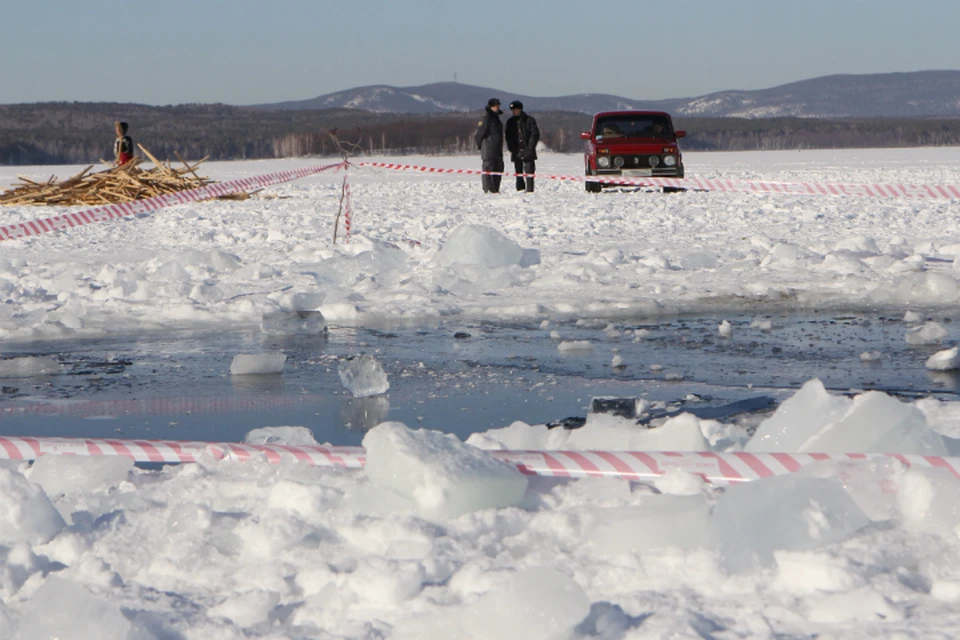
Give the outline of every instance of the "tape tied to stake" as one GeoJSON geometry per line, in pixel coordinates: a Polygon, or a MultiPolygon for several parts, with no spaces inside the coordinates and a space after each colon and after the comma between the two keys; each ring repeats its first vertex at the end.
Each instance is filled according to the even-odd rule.
{"type": "Polygon", "coordinates": [[[960,199],[960,187],[952,185],[920,185],[877,183],[873,184],[853,184],[808,182],[794,183],[767,181],[742,181],[700,178],[689,178],[596,176],[545,174],[530,174],[510,172],[495,172],[466,169],[446,169],[415,165],[375,162],[361,162],[356,165],[391,170],[470,175],[497,175],[505,177],[533,177],[539,179],[585,182],[596,182],[604,184],[655,187],[673,187],[687,190],[805,195],[825,195],[937,199],[960,199]]]}
{"type": "MultiPolygon", "coordinates": [[[[531,451],[489,450],[489,454],[516,467],[525,475],[574,478],[601,477],[642,481],[655,479],[670,471],[678,470],[698,475],[710,483],[730,484],[789,474],[817,462],[877,462],[893,460],[908,467],[941,468],[960,479],[960,457],[889,454],[757,453],[587,451],[531,451]]],[[[311,446],[229,443],[35,437],[0,437],[0,459],[29,461],[47,455],[100,456],[123,456],[136,462],[153,463],[195,463],[205,456],[242,461],[261,459],[271,463],[301,462],[321,466],[362,469],[367,459],[363,447],[316,445],[311,446]]]]}

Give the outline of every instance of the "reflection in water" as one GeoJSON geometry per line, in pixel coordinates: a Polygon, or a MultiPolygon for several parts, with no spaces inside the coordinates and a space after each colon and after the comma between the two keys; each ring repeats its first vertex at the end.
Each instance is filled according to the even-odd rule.
{"type": "Polygon", "coordinates": [[[340,416],[343,423],[348,429],[365,431],[385,421],[389,411],[390,405],[387,396],[382,395],[357,398],[351,397],[343,400],[341,404],[340,416]]]}
{"type": "Polygon", "coordinates": [[[288,310],[263,314],[260,328],[265,335],[294,336],[325,336],[327,332],[327,327],[324,317],[318,310],[288,310]]]}
{"type": "Polygon", "coordinates": [[[960,390],[960,373],[956,370],[948,371],[927,371],[927,376],[930,381],[939,386],[945,389],[956,390],[960,390]]]}
{"type": "Polygon", "coordinates": [[[288,352],[307,352],[322,353],[328,345],[329,341],[327,332],[323,332],[315,335],[293,334],[288,335],[284,334],[264,334],[260,336],[260,342],[263,347],[268,350],[276,350],[288,352]]]}
{"type": "Polygon", "coordinates": [[[262,375],[236,375],[230,376],[231,383],[235,392],[240,394],[247,393],[281,392],[284,388],[284,381],[282,375],[270,374],[262,375]]]}

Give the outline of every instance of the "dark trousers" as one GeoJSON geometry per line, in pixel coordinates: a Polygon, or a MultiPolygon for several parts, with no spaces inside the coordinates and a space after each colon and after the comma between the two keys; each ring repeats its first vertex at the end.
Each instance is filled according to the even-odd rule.
{"type": "MultiPolygon", "coordinates": [[[[534,160],[521,160],[519,159],[514,161],[515,173],[535,174],[536,169],[534,160]]],[[[518,176],[516,179],[516,189],[520,191],[534,192],[534,180],[533,176],[525,178],[518,176]]]]}
{"type": "MultiPolygon", "coordinates": [[[[484,174],[481,179],[482,183],[483,192],[497,193],[499,192],[502,176],[498,175],[488,175],[484,174]]],[[[482,170],[493,172],[504,172],[504,163],[502,159],[497,160],[482,160],[482,170]]]]}

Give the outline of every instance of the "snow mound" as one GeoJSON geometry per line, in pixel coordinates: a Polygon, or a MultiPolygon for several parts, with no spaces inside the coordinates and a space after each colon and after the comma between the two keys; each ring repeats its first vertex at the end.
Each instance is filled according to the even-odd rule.
{"type": "Polygon", "coordinates": [[[472,435],[466,440],[469,444],[485,449],[542,450],[666,451],[709,451],[711,446],[703,434],[718,423],[700,420],[691,414],[682,414],[672,418],[653,430],[637,424],[635,420],[604,413],[590,413],[581,428],[571,430],[557,428],[551,429],[544,425],[529,425],[519,420],[506,427],[472,435]]]}
{"type": "Polygon", "coordinates": [[[133,461],[127,458],[118,456],[97,458],[93,457],[45,455],[38,458],[31,467],[28,477],[31,482],[40,485],[49,497],[77,490],[95,492],[114,487],[126,480],[134,465],[133,461]]]}
{"type": "Polygon", "coordinates": [[[21,473],[0,466],[0,545],[10,545],[22,542],[41,544],[48,542],[66,526],[63,519],[40,486],[30,482],[21,473]]]}
{"type": "Polygon", "coordinates": [[[590,612],[590,600],[582,588],[571,578],[557,570],[549,567],[530,567],[511,575],[497,588],[489,591],[466,609],[463,619],[465,629],[472,640],[526,640],[536,638],[546,640],[557,640],[570,637],[575,628],[590,612]]]}
{"type": "Polygon", "coordinates": [[[597,525],[590,538],[599,554],[609,557],[631,552],[641,553],[669,547],[690,550],[701,547],[704,542],[704,533],[709,525],[710,505],[702,495],[650,495],[644,496],[637,507],[622,507],[607,509],[597,515],[597,525]]]}
{"type": "Polygon", "coordinates": [[[773,564],[775,550],[805,551],[817,549],[846,539],[871,522],[844,490],[842,482],[836,479],[811,478],[792,474],[758,480],[728,487],[715,505],[707,535],[708,545],[717,552],[721,565],[730,572],[738,573],[773,564]]]}
{"type": "Polygon", "coordinates": [[[94,637],[100,640],[127,640],[131,638],[146,640],[155,637],[142,629],[139,635],[123,614],[119,606],[95,595],[76,582],[54,575],[46,579],[26,606],[21,617],[17,638],[55,638],[59,640],[87,640],[94,637]]]}
{"type": "Polygon", "coordinates": [[[905,526],[914,530],[941,535],[953,540],[960,536],[960,482],[948,471],[941,469],[927,469],[920,467],[911,467],[905,471],[897,496],[905,526]]]}
{"type": "Polygon", "coordinates": [[[604,414],[589,414],[583,428],[571,431],[565,446],[573,449],[584,450],[592,449],[614,451],[618,450],[635,451],[706,451],[710,449],[709,442],[704,438],[700,420],[691,414],[682,414],[672,418],[659,427],[651,430],[638,425],[632,420],[604,414]]]}
{"type": "Polygon", "coordinates": [[[450,266],[458,264],[479,265],[491,268],[519,265],[523,267],[524,250],[517,244],[495,229],[485,225],[465,224],[457,227],[447,236],[446,241],[436,256],[435,261],[442,266],[450,266]]]}

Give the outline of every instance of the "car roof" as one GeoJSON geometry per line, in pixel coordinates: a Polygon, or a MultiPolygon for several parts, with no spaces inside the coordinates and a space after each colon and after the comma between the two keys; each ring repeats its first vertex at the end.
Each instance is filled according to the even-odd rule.
{"type": "Polygon", "coordinates": [[[615,111],[599,112],[594,115],[594,119],[609,116],[661,116],[670,117],[668,113],[662,111],[640,110],[625,110],[623,111],[615,111]]]}

